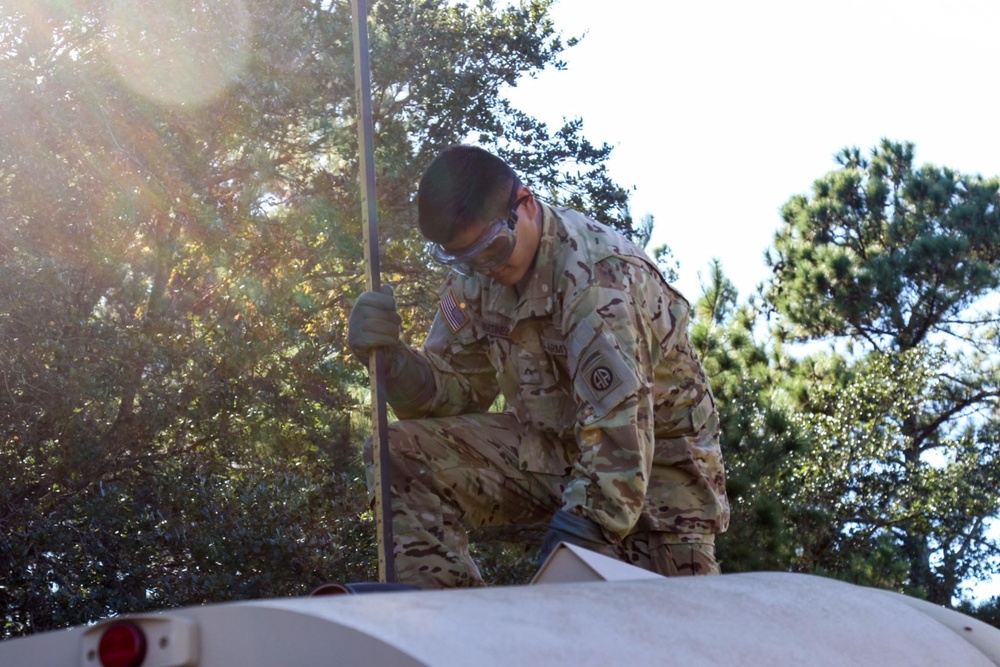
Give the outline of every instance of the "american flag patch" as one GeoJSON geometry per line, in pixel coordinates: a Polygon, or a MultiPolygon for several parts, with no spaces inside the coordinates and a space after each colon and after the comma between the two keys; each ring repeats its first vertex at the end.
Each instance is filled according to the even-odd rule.
{"type": "Polygon", "coordinates": [[[456,333],[470,321],[463,309],[464,305],[459,303],[453,290],[449,289],[440,299],[439,307],[442,315],[452,332],[456,333]]]}

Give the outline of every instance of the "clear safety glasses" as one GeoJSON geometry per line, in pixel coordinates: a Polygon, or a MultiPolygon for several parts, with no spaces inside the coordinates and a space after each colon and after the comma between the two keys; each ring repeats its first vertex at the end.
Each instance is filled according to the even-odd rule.
{"type": "MultiPolygon", "coordinates": [[[[432,259],[451,268],[460,274],[487,273],[504,265],[512,256],[516,243],[517,209],[529,195],[512,202],[507,220],[496,218],[475,243],[459,251],[450,251],[437,243],[428,244],[428,250],[432,259]]],[[[511,193],[512,201],[520,183],[515,181],[511,193]]]]}

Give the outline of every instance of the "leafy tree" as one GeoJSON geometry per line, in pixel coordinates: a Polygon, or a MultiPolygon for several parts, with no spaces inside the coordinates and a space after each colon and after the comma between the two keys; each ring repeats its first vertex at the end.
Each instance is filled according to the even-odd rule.
{"type": "MultiPolygon", "coordinates": [[[[5,637],[82,622],[119,612],[226,599],[302,592],[325,579],[372,579],[374,548],[358,448],[366,433],[359,412],[362,368],[350,360],[343,341],[350,303],[363,286],[350,10],[344,0],[193,2],[16,2],[0,18],[0,179],[6,192],[0,207],[0,455],[6,480],[0,487],[0,595],[5,637]]],[[[625,191],[608,180],[604,164],[611,148],[588,143],[577,119],[554,131],[509,106],[500,90],[558,60],[565,45],[547,17],[547,0],[498,9],[490,2],[455,5],[433,0],[381,0],[371,5],[372,68],[384,280],[401,284],[400,299],[415,332],[428,319],[434,282],[413,224],[415,183],[430,156],[445,145],[476,139],[506,155],[541,192],[595,211],[612,224],[632,232],[625,191]]]]}
{"type": "Polygon", "coordinates": [[[787,474],[795,455],[807,447],[808,439],[786,390],[789,367],[794,361],[785,356],[780,345],[761,337],[762,310],[754,297],[740,303],[736,286],[724,275],[720,262],[713,260],[700,298],[695,304],[691,335],[693,344],[711,381],[720,416],[723,452],[726,459],[728,493],[732,509],[730,530],[718,537],[718,555],[724,572],[792,569],[795,558],[797,526],[802,519],[788,502],[787,474]]]}
{"type": "MultiPolygon", "coordinates": [[[[818,383],[808,377],[809,362],[800,367],[798,389],[792,389],[808,426],[817,436],[800,476],[803,500],[835,519],[826,539],[805,548],[816,566],[846,573],[860,555],[870,555],[892,569],[891,558],[899,556],[908,570],[897,584],[936,602],[950,605],[964,579],[991,571],[997,546],[986,533],[986,520],[997,512],[996,486],[998,445],[994,420],[1000,391],[996,348],[998,319],[989,300],[999,285],[1000,179],[966,175],[935,166],[914,167],[913,145],[884,141],[865,159],[856,148],[843,151],[837,158],[841,168],[814,182],[812,197],[794,196],[782,210],[783,223],[769,258],[774,274],[766,295],[794,340],[842,340],[839,377],[820,372],[818,383]]],[[[893,576],[873,575],[876,582],[889,583],[893,576]]]]}
{"type": "Polygon", "coordinates": [[[967,339],[973,328],[997,323],[991,315],[968,319],[970,309],[999,286],[997,264],[1000,259],[1000,236],[998,198],[999,179],[962,175],[950,169],[930,166],[915,168],[913,145],[883,141],[868,160],[856,149],[845,149],[836,158],[842,168],[814,182],[812,199],[800,195],[792,198],[781,211],[784,225],[776,236],[774,252],[767,258],[775,273],[768,297],[793,326],[796,337],[848,336],[874,349],[907,350],[932,340],[934,333],[967,339]]]}

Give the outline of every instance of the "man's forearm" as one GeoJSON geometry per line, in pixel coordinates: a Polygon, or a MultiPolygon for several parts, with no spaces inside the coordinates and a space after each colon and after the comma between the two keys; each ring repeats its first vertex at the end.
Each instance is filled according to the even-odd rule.
{"type": "Polygon", "coordinates": [[[425,415],[430,404],[433,400],[436,392],[434,375],[429,363],[411,348],[402,343],[392,351],[390,366],[387,375],[386,399],[400,419],[418,418],[425,415]]]}
{"type": "Polygon", "coordinates": [[[564,509],[573,509],[600,525],[609,535],[621,539],[631,531],[638,519],[643,508],[648,481],[652,449],[651,435],[646,438],[635,426],[601,427],[595,425],[582,429],[578,432],[581,454],[575,466],[574,477],[564,492],[564,509]]]}

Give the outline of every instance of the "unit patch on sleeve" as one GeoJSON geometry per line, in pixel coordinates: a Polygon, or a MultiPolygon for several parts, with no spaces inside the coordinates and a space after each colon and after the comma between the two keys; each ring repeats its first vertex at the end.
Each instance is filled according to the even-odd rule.
{"type": "Polygon", "coordinates": [[[466,325],[470,321],[464,310],[465,304],[458,301],[453,289],[449,288],[447,292],[442,295],[440,299],[439,306],[442,316],[453,333],[456,333],[466,325]]]}
{"type": "Polygon", "coordinates": [[[599,335],[581,357],[577,370],[576,386],[582,397],[593,407],[598,418],[603,417],[626,398],[640,388],[640,383],[635,372],[616,347],[608,335],[599,335]]]}

